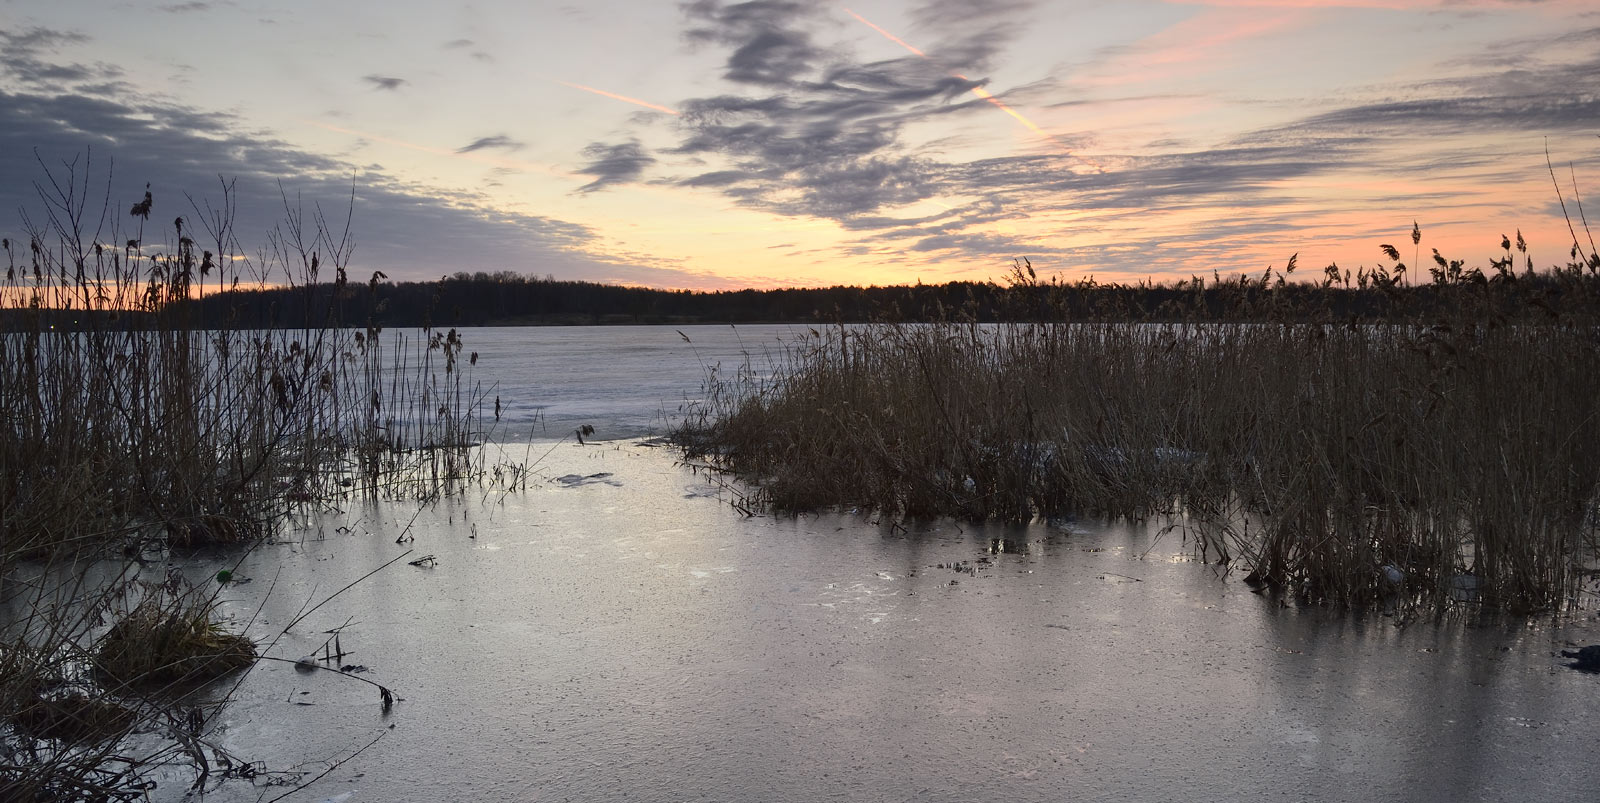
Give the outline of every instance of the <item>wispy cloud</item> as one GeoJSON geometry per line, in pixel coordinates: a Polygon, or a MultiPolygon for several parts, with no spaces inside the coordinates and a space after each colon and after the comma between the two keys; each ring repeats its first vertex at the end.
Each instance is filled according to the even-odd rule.
{"type": "MultiPolygon", "coordinates": [[[[1292,124],[1254,133],[1252,139],[1259,140],[1282,136],[1299,136],[1309,131],[1358,131],[1365,135],[1399,138],[1486,131],[1529,132],[1591,131],[1600,117],[1600,95],[1582,88],[1600,87],[1600,27],[1571,31],[1561,37],[1563,51],[1584,54],[1576,61],[1544,61],[1537,55],[1525,55],[1515,60],[1515,67],[1507,70],[1492,61],[1469,75],[1387,87],[1384,100],[1354,104],[1316,114],[1292,124]]],[[[1505,47],[1512,52],[1531,54],[1543,41],[1510,41],[1505,47]]]]}
{"type": "Polygon", "coordinates": [[[89,39],[86,35],[77,32],[63,31],[39,27],[34,27],[16,33],[0,30],[0,40],[4,41],[9,53],[34,55],[47,51],[51,51],[63,45],[88,43],[89,39]]]}
{"type": "Polygon", "coordinates": [[[646,168],[657,161],[645,151],[637,140],[613,145],[599,142],[593,143],[584,149],[584,153],[591,161],[576,171],[581,174],[595,176],[595,180],[579,188],[578,192],[589,193],[614,185],[632,182],[638,180],[646,168]]]}
{"type": "Polygon", "coordinates": [[[363,77],[363,80],[373,85],[374,89],[386,91],[394,91],[399,89],[408,84],[407,80],[396,77],[385,76],[372,74],[363,77]]]}
{"type": "Polygon", "coordinates": [[[524,149],[525,143],[514,140],[505,135],[495,135],[478,138],[471,143],[456,150],[459,155],[489,149],[514,151],[524,149]]]}
{"type": "Polygon", "coordinates": [[[34,27],[15,32],[0,30],[0,76],[9,77],[32,88],[50,91],[67,91],[74,83],[88,81],[107,82],[122,76],[121,68],[101,63],[87,65],[75,62],[61,62],[47,57],[66,47],[88,43],[88,38],[81,33],[34,27]]]}
{"type": "Polygon", "coordinates": [[[490,54],[478,47],[476,42],[472,39],[458,38],[447,42],[440,46],[442,50],[467,51],[468,55],[475,60],[491,64],[494,60],[490,54]]]}
{"type": "Polygon", "coordinates": [[[178,14],[200,12],[208,10],[212,7],[212,3],[196,0],[194,1],[159,6],[160,10],[167,13],[178,14]]]}

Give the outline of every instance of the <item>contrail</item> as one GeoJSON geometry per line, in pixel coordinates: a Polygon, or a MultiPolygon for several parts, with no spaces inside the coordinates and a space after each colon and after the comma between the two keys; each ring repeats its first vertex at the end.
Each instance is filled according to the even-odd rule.
{"type": "Polygon", "coordinates": [[[456,151],[408,142],[370,133],[333,125],[313,120],[302,118],[301,122],[330,131],[336,132],[423,152],[446,156],[457,156],[456,151]]]}
{"type": "MultiPolygon", "coordinates": [[[[1017,111],[993,95],[982,87],[972,87],[972,93],[994,105],[1026,126],[1041,136],[1049,139],[1065,149],[1067,146],[1017,111]]],[[[958,78],[965,80],[971,80],[960,74],[953,74],[958,78]]]]}
{"type": "MultiPolygon", "coordinates": [[[[1069,146],[1039,126],[980,86],[975,86],[970,90],[973,94],[998,108],[1043,138],[1048,140],[1079,160],[1102,170],[1101,166],[1090,160],[1074,153],[1069,146]]],[[[868,20],[847,7],[840,6],[844,12],[889,40],[921,58],[931,61],[933,60],[928,54],[868,20]]],[[[964,81],[972,82],[970,78],[960,73],[950,71],[950,75],[964,81]]]]}
{"type": "Polygon", "coordinates": [[[558,83],[568,87],[629,103],[654,110],[663,112],[677,116],[680,112],[671,108],[651,103],[634,98],[583,85],[555,79],[551,79],[558,83]]]}
{"type": "Polygon", "coordinates": [[[845,12],[881,35],[916,55],[926,59],[930,58],[927,54],[858,14],[847,7],[841,7],[845,12]]]}

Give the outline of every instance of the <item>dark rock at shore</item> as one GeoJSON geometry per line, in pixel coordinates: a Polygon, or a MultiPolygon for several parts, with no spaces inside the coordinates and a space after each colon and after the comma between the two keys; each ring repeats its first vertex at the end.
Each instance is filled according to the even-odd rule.
{"type": "Polygon", "coordinates": [[[1589,645],[1575,651],[1565,650],[1561,651],[1563,656],[1575,660],[1570,666],[1575,669],[1594,672],[1600,672],[1600,645],[1589,645]]]}

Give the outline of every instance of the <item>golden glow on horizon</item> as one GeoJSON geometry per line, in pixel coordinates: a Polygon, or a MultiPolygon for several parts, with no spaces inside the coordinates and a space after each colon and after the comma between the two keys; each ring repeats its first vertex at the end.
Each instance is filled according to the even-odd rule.
{"type": "MultiPolygon", "coordinates": [[[[0,281],[0,310],[34,309],[84,313],[148,310],[175,301],[172,283],[139,275],[126,280],[84,278],[64,285],[57,275],[36,281],[31,274],[18,271],[16,280],[0,281]]],[[[188,299],[200,299],[226,292],[275,289],[293,285],[254,278],[228,277],[222,282],[215,275],[196,277],[186,286],[188,299]]],[[[236,262],[247,261],[242,255],[232,255],[229,260],[236,262]]]]}

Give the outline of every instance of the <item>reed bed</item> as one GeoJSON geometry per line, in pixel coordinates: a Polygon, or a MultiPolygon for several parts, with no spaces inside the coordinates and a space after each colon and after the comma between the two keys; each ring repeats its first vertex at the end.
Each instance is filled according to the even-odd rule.
{"type": "Polygon", "coordinates": [[[1040,282],[1024,269],[1014,276],[1015,306],[1032,318],[987,325],[951,318],[934,324],[882,324],[814,330],[781,355],[771,373],[710,378],[705,398],[676,435],[688,454],[749,482],[752,502],[783,512],[854,506],[896,516],[1018,519],[1084,513],[1142,518],[1167,513],[1206,559],[1243,568],[1248,580],[1316,601],[1353,605],[1396,600],[1442,606],[1469,600],[1514,611],[1551,610],[1573,602],[1595,556],[1597,484],[1600,480],[1600,309],[1596,265],[1579,263],[1541,275],[1467,271],[1443,260],[1432,284],[1408,288],[1392,269],[1354,279],[1332,269],[1321,287],[1296,286],[1275,273],[1218,284],[1186,283],[1190,300],[1164,309],[1164,320],[1120,320],[1118,311],[1071,323],[1052,300],[1084,289],[1040,282]],[[1336,294],[1370,290],[1371,280],[1390,301],[1381,318],[1331,320],[1336,294]]]}
{"type": "MultiPolygon", "coordinates": [[[[201,739],[209,713],[193,706],[185,688],[254,663],[257,648],[215,616],[218,586],[195,590],[171,577],[155,586],[139,579],[139,562],[152,551],[254,545],[297,511],[353,496],[433,500],[491,476],[478,443],[486,437],[481,395],[471,375],[477,360],[456,331],[384,332],[370,321],[378,275],[365,285],[347,280],[352,238],[317,211],[309,215],[285,200],[284,217],[252,257],[235,237],[232,186],[225,184],[218,207],[194,201],[165,226],[150,192],[130,208],[90,202],[92,171],[86,159],[46,170],[36,210],[24,212],[20,235],[0,240],[6,270],[0,297],[0,800],[139,800],[152,775],[186,762],[201,795],[212,772],[253,772],[201,739]],[[193,302],[242,285],[283,284],[307,288],[302,327],[242,330],[230,308],[193,302]],[[128,734],[160,734],[151,742],[130,748],[128,734]],[[309,292],[322,281],[336,292],[309,292]]],[[[492,476],[522,477],[497,465],[492,476]]]]}
{"type": "Polygon", "coordinates": [[[378,278],[365,287],[346,280],[351,238],[334,230],[319,213],[310,220],[291,206],[259,255],[247,259],[234,234],[227,188],[221,209],[197,207],[159,233],[148,223],[153,201],[134,204],[131,228],[109,211],[96,220],[84,200],[88,179],[71,165],[44,184],[42,216],[24,219],[24,237],[5,239],[6,278],[0,289],[0,409],[6,411],[0,437],[0,515],[5,534],[0,560],[166,532],[177,541],[249,541],[267,532],[286,503],[301,503],[362,491],[380,495],[423,496],[484,472],[481,455],[469,448],[482,439],[481,397],[470,375],[475,361],[456,332],[388,333],[358,317],[378,278]],[[304,316],[321,324],[293,329],[241,330],[230,326],[235,315],[204,317],[192,300],[249,282],[310,286],[330,274],[337,289],[326,308],[304,316]],[[202,235],[189,220],[202,219],[202,235]]]}

